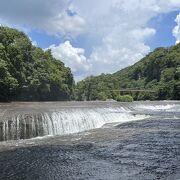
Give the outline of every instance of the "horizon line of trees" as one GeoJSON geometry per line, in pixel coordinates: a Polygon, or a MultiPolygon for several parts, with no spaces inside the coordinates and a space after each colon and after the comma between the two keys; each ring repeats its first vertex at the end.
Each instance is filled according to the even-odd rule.
{"type": "Polygon", "coordinates": [[[158,48],[152,52],[135,64],[119,71],[113,74],[102,74],[99,76],[90,76],[79,82],[75,85],[74,79],[70,68],[66,67],[62,61],[55,59],[52,55],[50,50],[45,51],[38,47],[33,46],[31,40],[24,33],[14,29],[0,26],[0,101],[47,101],[70,100],[76,100],[81,101],[85,100],[89,101],[94,100],[104,100],[111,99],[118,100],[118,96],[121,101],[123,95],[130,95],[135,100],[180,100],[180,44],[167,48],[158,48]],[[135,89],[150,89],[154,91],[154,93],[148,92],[133,92],[133,93],[113,91],[111,90],[128,89],[135,89]]]}
{"type": "Polygon", "coordinates": [[[119,91],[113,91],[111,90],[128,89],[149,89],[155,92],[121,92],[120,95],[128,95],[132,96],[134,100],[180,100],[180,43],[176,45],[168,48],[158,48],[156,49],[138,62],[133,65],[123,69],[113,74],[102,74],[98,76],[92,76],[88,77],[81,81],[77,83],[75,93],[76,91],[76,100],[101,100],[112,99],[116,100],[119,94],[119,91]]]}

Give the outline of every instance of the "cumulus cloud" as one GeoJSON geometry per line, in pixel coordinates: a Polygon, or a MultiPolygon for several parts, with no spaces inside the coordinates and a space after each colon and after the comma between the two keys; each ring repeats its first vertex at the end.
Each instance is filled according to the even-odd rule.
{"type": "MultiPolygon", "coordinates": [[[[67,34],[76,38],[79,35],[85,34],[90,39],[98,39],[98,44],[91,42],[92,46],[92,52],[87,58],[85,55],[85,49],[75,47],[68,41],[57,46],[52,45],[48,48],[51,48],[54,56],[64,61],[67,66],[71,67],[76,78],[81,78],[87,75],[105,73],[111,73],[123,68],[136,62],[150,52],[150,48],[146,41],[156,33],[156,30],[148,26],[148,22],[153,18],[161,14],[175,11],[180,9],[180,0],[97,0],[50,0],[1,0],[0,11],[0,23],[5,22],[22,26],[43,30],[47,32],[61,37],[67,34]]],[[[179,35],[180,14],[176,19],[177,25],[173,30],[173,34],[179,43],[180,38],[179,35]]]]}
{"type": "Polygon", "coordinates": [[[102,40],[100,44],[93,47],[93,51],[88,59],[92,66],[92,68],[89,74],[99,74],[103,72],[111,73],[123,68],[136,62],[150,52],[150,47],[146,44],[147,40],[155,34],[157,30],[148,27],[148,22],[154,17],[160,14],[165,13],[176,10],[180,8],[180,0],[150,0],[146,1],[140,0],[113,0],[109,1],[99,0],[100,1],[92,0],[74,0],[74,6],[75,10],[86,20],[88,27],[89,32],[98,37],[101,37],[102,40]]]}
{"type": "Polygon", "coordinates": [[[72,70],[72,71],[76,77],[76,79],[80,79],[82,78],[81,76],[82,74],[86,74],[91,69],[91,65],[88,61],[84,54],[84,49],[80,48],[77,48],[73,47],[69,41],[65,41],[67,42],[57,45],[59,46],[52,45],[48,48],[51,49],[53,56],[58,59],[63,61],[64,62],[66,66],[70,67],[72,70]]]}
{"type": "Polygon", "coordinates": [[[37,41],[31,39],[33,38],[29,37],[30,41],[31,41],[32,45],[38,47],[38,45],[37,41]]]}
{"type": "Polygon", "coordinates": [[[176,39],[176,43],[180,43],[180,13],[179,13],[176,18],[175,21],[177,23],[177,27],[176,25],[175,28],[173,30],[173,34],[176,39]]]}
{"type": "Polygon", "coordinates": [[[142,58],[150,51],[150,47],[146,45],[145,46],[144,40],[146,40],[148,36],[149,37],[155,34],[155,29],[146,28],[144,29],[136,29],[132,30],[127,33],[123,32],[123,29],[120,33],[120,34],[116,33],[112,33],[103,38],[103,42],[102,45],[95,48],[94,49],[91,55],[89,60],[92,64],[92,74],[98,74],[102,73],[106,70],[106,73],[111,73],[116,71],[129,65],[131,65],[136,62],[142,58]],[[121,33],[122,31],[123,35],[121,33]]]}
{"type": "Polygon", "coordinates": [[[70,0],[50,0],[52,1],[46,0],[12,0],[14,1],[8,0],[1,0],[0,3],[0,19],[2,19],[8,23],[12,25],[27,26],[30,28],[43,30],[51,34],[59,36],[62,36],[68,33],[71,33],[73,37],[82,32],[85,26],[85,22],[83,18],[78,15],[77,13],[73,14],[69,14],[70,8],[70,0]]]}

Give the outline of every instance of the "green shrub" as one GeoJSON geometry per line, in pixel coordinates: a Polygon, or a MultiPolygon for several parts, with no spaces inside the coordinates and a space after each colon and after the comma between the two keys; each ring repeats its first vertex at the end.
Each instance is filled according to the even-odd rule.
{"type": "Polygon", "coordinates": [[[129,95],[127,95],[121,96],[119,95],[116,100],[120,102],[132,102],[133,101],[133,97],[129,95]]]}

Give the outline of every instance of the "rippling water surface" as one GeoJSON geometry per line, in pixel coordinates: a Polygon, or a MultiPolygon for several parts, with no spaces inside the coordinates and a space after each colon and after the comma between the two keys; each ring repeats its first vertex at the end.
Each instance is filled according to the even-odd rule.
{"type": "Polygon", "coordinates": [[[0,104],[0,179],[180,179],[180,102],[176,101],[165,101],[161,102],[139,102],[127,103],[105,102],[58,102],[36,103],[22,103],[0,104]]]}

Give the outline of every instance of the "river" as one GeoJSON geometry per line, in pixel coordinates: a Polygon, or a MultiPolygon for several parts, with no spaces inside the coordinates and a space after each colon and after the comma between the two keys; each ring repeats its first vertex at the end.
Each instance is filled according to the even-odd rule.
{"type": "Polygon", "coordinates": [[[120,179],[124,180],[129,179],[144,180],[149,179],[180,179],[180,101],[162,101],[152,102],[148,101],[146,102],[118,103],[119,102],[24,102],[0,103],[0,179],[62,179],[120,179]]]}

